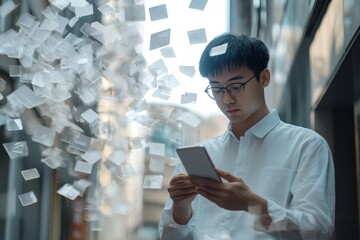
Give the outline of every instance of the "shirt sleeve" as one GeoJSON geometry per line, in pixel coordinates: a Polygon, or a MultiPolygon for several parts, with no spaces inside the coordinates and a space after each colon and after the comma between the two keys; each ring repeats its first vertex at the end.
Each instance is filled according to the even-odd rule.
{"type": "MultiPolygon", "coordinates": [[[[172,199],[168,196],[160,219],[158,231],[159,233],[160,239],[165,240],[190,240],[194,239],[193,233],[195,217],[195,212],[193,209],[193,214],[191,218],[187,224],[183,225],[176,223],[173,217],[172,204],[172,199]]],[[[180,163],[176,168],[173,175],[175,175],[185,171],[182,165],[180,163]]],[[[194,204],[195,199],[192,204],[192,208],[194,209],[194,204]]]]}
{"type": "MultiPolygon", "coordinates": [[[[167,203],[165,207],[163,210],[159,225],[159,233],[160,239],[165,240],[172,240],[183,239],[185,240],[190,239],[188,240],[194,239],[193,235],[194,221],[194,214],[186,225],[181,225],[175,222],[173,218],[171,206],[166,206],[168,205],[167,203]]],[[[172,201],[168,199],[170,202],[172,201]]]]}
{"type": "Polygon", "coordinates": [[[259,221],[255,221],[254,229],[265,232],[277,239],[331,239],[334,227],[335,197],[335,182],[333,160],[330,150],[325,140],[317,137],[316,141],[311,141],[303,143],[302,155],[299,164],[298,170],[290,189],[292,197],[289,208],[285,208],[268,199],[268,211],[272,221],[271,225],[267,229],[259,225],[259,221]]]}

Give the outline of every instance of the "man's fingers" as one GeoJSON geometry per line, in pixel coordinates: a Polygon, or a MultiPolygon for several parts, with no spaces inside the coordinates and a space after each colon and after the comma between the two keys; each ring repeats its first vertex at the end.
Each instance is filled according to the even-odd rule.
{"type": "Polygon", "coordinates": [[[241,181],[241,179],[233,175],[228,172],[224,171],[220,169],[216,169],[221,177],[228,181],[228,182],[241,181]]]}

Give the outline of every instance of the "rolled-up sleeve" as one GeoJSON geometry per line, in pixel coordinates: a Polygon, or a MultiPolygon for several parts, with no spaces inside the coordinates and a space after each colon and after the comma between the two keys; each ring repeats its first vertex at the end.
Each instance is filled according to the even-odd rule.
{"type": "MultiPolygon", "coordinates": [[[[171,204],[173,203],[170,203],[170,207],[166,205],[164,209],[163,210],[159,225],[159,233],[160,239],[169,239],[173,240],[182,239],[186,240],[187,239],[194,239],[193,233],[194,221],[194,216],[190,219],[188,223],[184,225],[181,225],[175,222],[173,218],[171,204]]],[[[167,200],[170,202],[172,201],[167,200]]]]}
{"type": "MultiPolygon", "coordinates": [[[[192,216],[188,223],[183,225],[176,223],[173,217],[172,204],[173,204],[172,199],[168,196],[164,207],[162,213],[159,224],[158,230],[160,239],[165,240],[172,239],[170,240],[185,239],[183,240],[190,239],[194,239],[194,235],[193,231],[194,227],[195,212],[194,210],[192,216]]],[[[173,174],[174,176],[180,173],[185,172],[185,170],[182,164],[178,164],[173,174]]],[[[194,208],[194,201],[192,204],[192,208],[194,208]]]]}

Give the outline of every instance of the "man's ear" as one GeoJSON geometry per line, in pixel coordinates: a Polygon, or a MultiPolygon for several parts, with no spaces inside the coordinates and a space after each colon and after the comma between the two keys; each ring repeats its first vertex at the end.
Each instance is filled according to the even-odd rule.
{"type": "Polygon", "coordinates": [[[264,69],[260,74],[260,83],[262,88],[264,88],[268,86],[269,85],[271,76],[270,71],[268,68],[264,69]]]}

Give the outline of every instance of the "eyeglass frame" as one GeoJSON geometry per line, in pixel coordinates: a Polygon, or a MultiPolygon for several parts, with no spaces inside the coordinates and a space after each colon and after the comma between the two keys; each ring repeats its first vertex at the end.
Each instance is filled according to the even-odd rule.
{"type": "Polygon", "coordinates": [[[230,86],[236,84],[240,84],[244,89],[244,90],[241,95],[237,95],[240,96],[242,96],[245,92],[245,85],[257,75],[255,74],[244,83],[240,83],[236,82],[237,83],[231,83],[227,85],[224,87],[211,87],[211,84],[209,84],[205,90],[204,90],[210,98],[214,100],[219,99],[214,96],[215,97],[211,97],[209,93],[208,92],[210,89],[212,92],[211,88],[216,88],[220,89],[222,94],[221,97],[223,96],[224,92],[223,90],[227,90],[225,91],[232,97],[236,97],[238,96],[233,96],[228,88],[230,86]]]}

